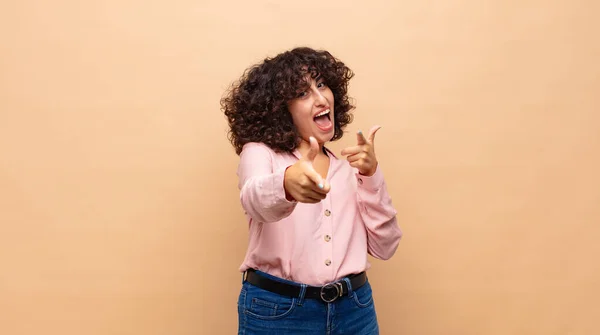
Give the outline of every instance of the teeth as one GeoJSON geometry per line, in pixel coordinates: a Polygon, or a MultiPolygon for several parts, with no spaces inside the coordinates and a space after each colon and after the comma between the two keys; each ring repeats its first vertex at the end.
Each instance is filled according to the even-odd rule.
{"type": "Polygon", "coordinates": [[[318,117],[323,116],[328,114],[330,111],[328,108],[327,110],[326,110],[322,112],[315,116],[318,117]]]}

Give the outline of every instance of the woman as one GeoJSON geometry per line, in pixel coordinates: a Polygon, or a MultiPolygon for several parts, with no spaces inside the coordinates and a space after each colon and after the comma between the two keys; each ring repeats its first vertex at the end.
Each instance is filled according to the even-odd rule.
{"type": "Polygon", "coordinates": [[[338,156],[324,145],[342,137],[344,128],[352,121],[352,105],[347,94],[348,83],[354,74],[345,64],[327,52],[303,47],[284,52],[248,69],[220,102],[230,125],[229,139],[240,157],[238,172],[241,205],[245,211],[249,226],[249,241],[246,256],[239,270],[243,273],[243,282],[238,301],[239,334],[379,334],[379,329],[371,288],[365,272],[370,266],[367,255],[387,261],[394,254],[402,235],[374,149],[374,137],[380,126],[374,126],[366,136],[358,131],[356,144],[344,149],[338,156]]]}

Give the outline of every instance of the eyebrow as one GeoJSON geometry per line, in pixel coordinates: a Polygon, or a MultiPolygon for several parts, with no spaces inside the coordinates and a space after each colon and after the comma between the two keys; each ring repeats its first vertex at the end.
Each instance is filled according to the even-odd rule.
{"type": "MultiPolygon", "coordinates": [[[[317,74],[315,78],[314,77],[314,81],[318,83],[320,79],[321,80],[325,80],[321,73],[319,72],[317,72],[317,74]]],[[[304,85],[301,86],[301,87],[297,89],[297,92],[301,92],[300,93],[304,91],[304,85]]],[[[310,83],[309,85],[310,80],[304,80],[304,81],[308,88],[309,86],[310,88],[310,83]]]]}

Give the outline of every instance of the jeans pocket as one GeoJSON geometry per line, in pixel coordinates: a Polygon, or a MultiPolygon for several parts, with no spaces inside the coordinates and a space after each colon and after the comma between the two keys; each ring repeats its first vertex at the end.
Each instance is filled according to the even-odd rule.
{"type": "Polygon", "coordinates": [[[246,291],[245,308],[244,312],[247,316],[265,320],[273,320],[283,318],[292,313],[296,305],[296,299],[289,297],[279,295],[253,286],[249,286],[246,291]]]}
{"type": "Polygon", "coordinates": [[[353,292],[352,299],[358,307],[363,308],[369,307],[373,304],[373,300],[372,291],[371,287],[368,281],[365,284],[353,292]]]}

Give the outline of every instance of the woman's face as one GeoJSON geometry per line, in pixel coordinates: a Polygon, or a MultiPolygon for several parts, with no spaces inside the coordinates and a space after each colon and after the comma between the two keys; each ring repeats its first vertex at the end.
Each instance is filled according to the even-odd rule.
{"type": "Polygon", "coordinates": [[[291,114],[294,123],[302,139],[308,142],[310,136],[315,137],[319,144],[323,144],[331,140],[335,133],[334,120],[334,99],[333,92],[326,84],[323,79],[318,77],[315,79],[308,77],[310,81],[310,86],[306,91],[302,92],[294,99],[288,102],[288,109],[291,114]]]}

